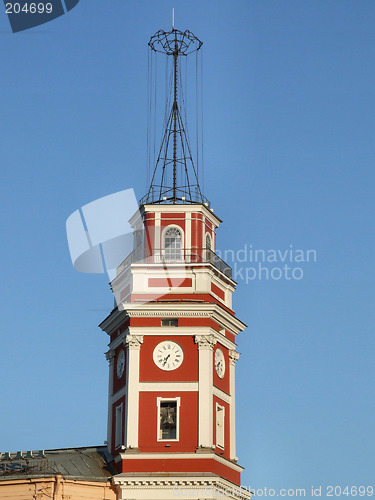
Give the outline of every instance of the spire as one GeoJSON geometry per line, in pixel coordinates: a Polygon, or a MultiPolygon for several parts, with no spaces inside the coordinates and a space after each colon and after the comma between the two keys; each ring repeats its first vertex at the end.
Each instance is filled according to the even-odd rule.
{"type": "Polygon", "coordinates": [[[179,62],[181,58],[199,50],[203,43],[188,30],[182,32],[174,28],[174,12],[173,15],[173,26],[171,31],[167,32],[159,30],[151,37],[148,45],[152,51],[162,53],[173,58],[172,78],[173,82],[173,100],[163,132],[161,144],[155,166],[152,174],[151,181],[147,194],[141,199],[140,204],[159,203],[200,203],[208,205],[207,201],[202,194],[198,178],[198,173],[194,163],[180,107],[178,90],[181,83],[181,78],[179,70],[179,62]]]}

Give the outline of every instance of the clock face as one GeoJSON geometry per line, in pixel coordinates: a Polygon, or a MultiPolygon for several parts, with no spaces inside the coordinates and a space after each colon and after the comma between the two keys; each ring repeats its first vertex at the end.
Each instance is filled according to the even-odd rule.
{"type": "Polygon", "coordinates": [[[175,342],[171,341],[163,341],[156,346],[153,353],[153,359],[155,364],[161,369],[167,371],[171,371],[176,369],[181,365],[183,361],[184,355],[183,351],[180,345],[175,342]]]}
{"type": "Polygon", "coordinates": [[[222,379],[224,377],[225,371],[225,360],[224,355],[221,349],[218,348],[215,353],[215,367],[217,375],[222,379]]]}
{"type": "Polygon", "coordinates": [[[117,367],[116,365],[117,371],[117,377],[119,380],[122,376],[124,372],[125,364],[125,354],[124,350],[121,350],[118,355],[117,360],[117,367]]]}

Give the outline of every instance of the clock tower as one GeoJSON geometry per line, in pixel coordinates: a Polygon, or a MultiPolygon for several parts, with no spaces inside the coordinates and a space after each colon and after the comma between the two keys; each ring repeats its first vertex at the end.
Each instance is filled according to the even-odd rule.
{"type": "Polygon", "coordinates": [[[234,315],[232,297],[236,284],[232,278],[232,270],[215,253],[216,231],[221,221],[216,215],[201,191],[186,134],[179,101],[180,59],[201,48],[202,43],[189,31],[182,32],[173,28],[170,32],[158,31],[149,41],[152,52],[161,52],[173,58],[171,81],[173,97],[159,153],[148,192],[130,222],[134,230],[134,250],[120,265],[111,284],[116,300],[116,307],[100,326],[109,336],[109,349],[106,354],[109,362],[108,447],[118,474],[114,476],[119,498],[126,499],[218,498],[239,499],[250,498],[249,492],[241,487],[240,476],[242,467],[237,463],[235,425],[235,368],[238,357],[235,338],[246,326],[234,315]]]}

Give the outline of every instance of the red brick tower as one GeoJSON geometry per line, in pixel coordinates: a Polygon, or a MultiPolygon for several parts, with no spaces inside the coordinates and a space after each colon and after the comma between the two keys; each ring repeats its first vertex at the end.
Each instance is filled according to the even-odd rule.
{"type": "Polygon", "coordinates": [[[236,284],[232,279],[231,270],[215,253],[216,229],[221,222],[202,195],[185,134],[179,107],[177,91],[178,59],[192,48],[199,49],[202,44],[192,33],[173,29],[168,33],[159,31],[150,41],[150,49],[157,50],[160,42],[166,54],[173,56],[174,96],[171,111],[149,191],[140,204],[140,209],[130,221],[135,233],[134,250],[120,266],[111,284],[118,305],[100,326],[110,337],[108,356],[109,366],[108,446],[118,472],[114,479],[122,499],[168,499],[187,495],[191,498],[249,498],[248,492],[240,488],[240,475],[242,468],[237,463],[235,443],[235,365],[239,355],[236,350],[235,336],[246,327],[235,315],[232,306],[232,297],[236,284]],[[178,164],[182,164],[182,177],[178,177],[178,164]]]}

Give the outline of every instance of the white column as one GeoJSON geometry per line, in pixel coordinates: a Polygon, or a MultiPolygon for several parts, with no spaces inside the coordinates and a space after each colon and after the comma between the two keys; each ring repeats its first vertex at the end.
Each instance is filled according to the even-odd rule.
{"type": "Polygon", "coordinates": [[[115,351],[111,349],[105,353],[106,357],[109,364],[109,373],[108,396],[108,406],[107,429],[107,446],[109,451],[111,450],[112,422],[112,405],[113,383],[114,359],[115,355],[115,351]]]}
{"type": "Polygon", "coordinates": [[[143,341],[143,335],[126,335],[127,357],[127,389],[125,405],[126,411],[125,444],[127,448],[138,448],[138,431],[139,409],[139,382],[140,360],[140,348],[143,341]]]}
{"type": "Polygon", "coordinates": [[[199,357],[199,381],[198,386],[199,409],[198,432],[198,447],[208,448],[213,446],[213,348],[216,343],[214,336],[212,335],[195,335],[195,341],[198,345],[199,357]]]}
{"type": "Polygon", "coordinates": [[[185,232],[185,243],[184,248],[190,250],[191,248],[191,213],[189,212],[187,212],[185,216],[185,221],[186,225],[185,232]]]}
{"type": "MultiPolygon", "coordinates": [[[[154,249],[158,250],[162,248],[161,235],[161,213],[156,211],[155,216],[154,236],[154,249]]],[[[154,253],[156,253],[155,250],[154,253]]]]}
{"type": "Polygon", "coordinates": [[[239,357],[239,353],[234,350],[229,350],[230,372],[230,394],[231,398],[230,405],[230,457],[233,461],[236,457],[236,433],[235,410],[235,364],[239,357]]]}

